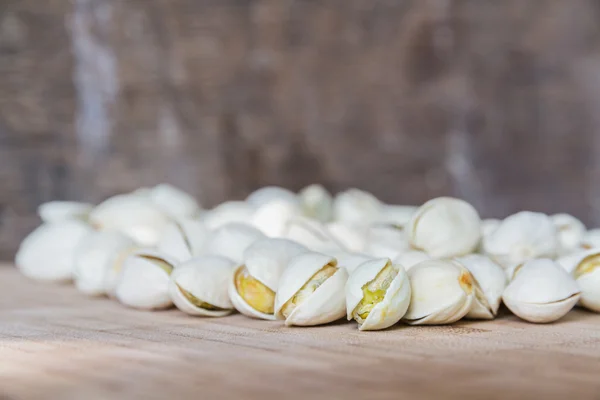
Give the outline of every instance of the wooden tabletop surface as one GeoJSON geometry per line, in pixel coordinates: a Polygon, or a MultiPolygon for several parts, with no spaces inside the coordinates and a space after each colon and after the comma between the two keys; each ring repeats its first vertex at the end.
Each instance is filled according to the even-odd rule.
{"type": "Polygon", "coordinates": [[[309,399],[392,399],[539,398],[600,399],[600,315],[576,309],[559,322],[549,325],[530,325],[505,312],[495,321],[459,323],[441,327],[410,327],[403,325],[381,332],[359,332],[354,324],[344,322],[316,328],[288,328],[277,322],[258,321],[235,315],[219,319],[193,318],[178,311],[144,312],[127,309],[106,298],[87,298],[68,285],[48,285],[29,281],[10,266],[0,267],[0,399],[112,399],[119,398],[172,399],[309,399]]]}

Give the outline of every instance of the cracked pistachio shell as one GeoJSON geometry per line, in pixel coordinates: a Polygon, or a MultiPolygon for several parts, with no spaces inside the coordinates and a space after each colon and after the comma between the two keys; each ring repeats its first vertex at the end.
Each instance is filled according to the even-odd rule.
{"type": "Polygon", "coordinates": [[[318,253],[310,252],[301,254],[291,259],[288,266],[282,274],[275,300],[275,315],[277,319],[285,320],[286,326],[311,326],[329,323],[344,317],[346,312],[345,297],[345,286],[348,276],[347,270],[338,267],[335,258],[318,253]]]}
{"type": "Polygon", "coordinates": [[[172,301],[178,309],[190,315],[199,316],[218,317],[230,314],[234,309],[228,295],[228,286],[233,276],[233,270],[236,264],[227,258],[218,256],[197,256],[180,264],[171,274],[169,285],[169,293],[172,301]]]}
{"type": "Polygon", "coordinates": [[[94,206],[93,204],[70,201],[51,201],[41,204],[38,208],[38,214],[44,223],[49,223],[75,219],[78,220],[87,221],[90,213],[94,206]]]}
{"type": "Polygon", "coordinates": [[[327,253],[333,251],[343,251],[347,250],[327,229],[325,225],[317,221],[302,217],[297,217],[290,220],[286,226],[284,236],[285,238],[299,243],[313,251],[327,253]]]}
{"type": "Polygon", "coordinates": [[[308,251],[304,246],[285,239],[269,238],[257,241],[245,251],[243,263],[235,268],[234,273],[229,282],[229,296],[235,308],[241,313],[250,317],[268,320],[274,320],[274,306],[275,294],[278,289],[281,275],[292,258],[308,251]]]}
{"type": "Polygon", "coordinates": [[[223,226],[210,233],[208,238],[205,242],[203,250],[203,254],[210,255],[219,255],[230,259],[238,263],[243,262],[243,255],[245,250],[256,241],[265,238],[265,235],[257,229],[250,225],[239,223],[232,223],[223,226]]]}
{"type": "Polygon", "coordinates": [[[257,208],[263,205],[271,202],[275,200],[280,200],[294,203],[299,204],[299,199],[297,195],[293,192],[287,189],[281,187],[275,186],[268,186],[257,189],[253,192],[246,198],[246,202],[251,205],[257,208]]]}
{"type": "Polygon", "coordinates": [[[415,206],[405,205],[399,205],[383,204],[381,210],[379,217],[377,218],[377,222],[381,224],[386,224],[393,225],[397,227],[403,227],[408,224],[408,223],[414,214],[419,208],[415,206]]]}
{"type": "Polygon", "coordinates": [[[327,223],[326,229],[333,238],[342,245],[343,248],[350,252],[361,252],[365,246],[369,230],[362,226],[354,225],[338,221],[327,223]]]}
{"type": "Polygon", "coordinates": [[[30,233],[22,242],[16,254],[15,264],[24,275],[33,279],[52,282],[70,281],[73,276],[75,251],[78,245],[92,230],[88,224],[78,220],[65,220],[63,221],[43,224],[30,233]]]}
{"type": "Polygon", "coordinates": [[[387,225],[381,225],[379,226],[371,226],[368,230],[368,234],[363,252],[374,257],[381,258],[395,258],[400,254],[409,250],[410,249],[410,245],[403,230],[393,226],[387,225]]]}
{"type": "Polygon", "coordinates": [[[349,275],[359,266],[364,263],[368,261],[373,260],[373,257],[360,253],[356,253],[341,251],[335,251],[327,254],[337,259],[337,265],[342,268],[346,269],[349,275]]]}
{"type": "Polygon", "coordinates": [[[578,304],[591,311],[600,312],[600,248],[590,250],[583,251],[560,258],[557,262],[562,267],[575,279],[581,291],[581,296],[578,304]]]}
{"type": "Polygon", "coordinates": [[[121,252],[134,249],[136,246],[134,241],[127,236],[119,232],[113,231],[95,232],[90,233],[84,237],[75,250],[74,267],[74,278],[75,284],[79,291],[89,295],[101,295],[105,294],[105,284],[109,271],[121,252]]]}
{"type": "Polygon", "coordinates": [[[169,286],[170,276],[174,268],[175,262],[167,257],[153,250],[139,250],[129,256],[124,260],[122,270],[118,280],[115,292],[117,300],[128,307],[147,310],[164,309],[171,307],[173,305],[169,292],[169,286]]]}
{"type": "Polygon", "coordinates": [[[444,260],[431,260],[420,263],[407,272],[411,285],[411,302],[403,320],[410,325],[430,325],[449,324],[457,321],[464,317],[471,310],[475,297],[474,282],[471,274],[466,268],[455,262],[444,260]]]}
{"type": "Polygon", "coordinates": [[[209,232],[202,222],[194,219],[185,218],[172,221],[165,229],[157,246],[157,250],[161,253],[169,256],[179,262],[185,261],[201,253],[208,238],[209,232]]]}
{"type": "Polygon", "coordinates": [[[571,215],[562,213],[563,214],[556,214],[551,216],[552,221],[557,231],[558,239],[558,247],[557,251],[559,255],[564,255],[572,252],[578,250],[586,232],[586,227],[580,220],[571,215]]]}
{"type": "Polygon", "coordinates": [[[485,301],[478,300],[476,306],[480,308],[475,307],[467,314],[466,318],[481,319],[493,319],[497,314],[501,301],[503,292],[506,286],[506,278],[504,270],[497,264],[487,257],[482,255],[473,254],[455,259],[470,271],[477,284],[477,289],[481,290],[475,294],[481,294],[485,297],[485,301]]]}
{"type": "Polygon", "coordinates": [[[434,258],[443,258],[460,256],[472,253],[477,247],[481,238],[481,222],[477,211],[468,203],[462,200],[448,197],[441,197],[427,202],[415,213],[406,227],[407,234],[410,242],[415,249],[424,251],[434,258]]]}
{"type": "Polygon", "coordinates": [[[334,200],[333,209],[334,220],[341,221],[351,224],[360,225],[369,225],[372,223],[377,222],[382,212],[383,205],[373,194],[354,188],[352,188],[337,194],[334,200]]]}
{"type": "Polygon", "coordinates": [[[302,212],[300,205],[296,202],[280,199],[276,199],[258,206],[252,218],[252,225],[261,231],[267,236],[272,237],[283,237],[288,222],[295,217],[300,216],[302,212]]]}
{"type": "Polygon", "coordinates": [[[483,251],[491,258],[505,268],[537,258],[546,257],[554,258],[558,245],[557,233],[553,223],[549,216],[539,213],[523,211],[506,218],[494,232],[483,238],[483,251]]]}
{"type": "Polygon", "coordinates": [[[157,205],[161,210],[173,218],[192,218],[197,217],[200,211],[200,206],[194,197],[182,190],[169,184],[165,184],[163,183],[156,186],[151,189],[148,194],[153,203],[157,205]]]}
{"type": "Polygon", "coordinates": [[[333,216],[333,197],[321,184],[312,184],[302,189],[297,196],[299,196],[302,209],[304,215],[322,222],[327,222],[331,220],[333,216]]]}
{"type": "Polygon", "coordinates": [[[376,330],[385,329],[399,322],[408,309],[411,297],[411,289],[409,279],[402,265],[394,265],[387,257],[364,262],[352,272],[346,284],[346,310],[348,320],[355,319],[359,324],[359,330],[376,330]]]}
{"type": "Polygon", "coordinates": [[[158,206],[153,203],[149,197],[133,194],[125,194],[112,197],[95,207],[90,214],[90,223],[99,230],[106,231],[118,231],[123,233],[142,245],[151,247],[157,244],[162,233],[171,220],[158,206]]]}
{"type": "Polygon", "coordinates": [[[600,248],[600,229],[593,229],[587,231],[584,235],[580,244],[580,249],[586,250],[600,248]]]}
{"type": "Polygon", "coordinates": [[[428,254],[422,251],[416,250],[409,250],[399,254],[393,261],[396,264],[402,265],[405,269],[407,271],[414,267],[416,265],[424,261],[427,261],[432,259],[428,254]]]}
{"type": "Polygon", "coordinates": [[[108,297],[112,298],[116,298],[116,292],[117,286],[119,282],[125,260],[131,255],[135,254],[137,252],[145,250],[145,249],[135,245],[134,247],[128,248],[117,252],[113,260],[111,261],[110,266],[105,274],[104,291],[108,297]]]}
{"type": "Polygon", "coordinates": [[[206,212],[201,216],[201,220],[209,230],[215,230],[225,225],[232,223],[241,223],[250,224],[256,208],[253,206],[243,201],[227,201],[206,212]]]}
{"type": "Polygon", "coordinates": [[[506,305],[515,315],[524,320],[536,323],[546,323],[555,321],[561,318],[569,312],[580,298],[580,291],[574,279],[562,268],[556,263],[549,259],[537,259],[526,262],[520,269],[503,293],[503,300],[506,305]]]}

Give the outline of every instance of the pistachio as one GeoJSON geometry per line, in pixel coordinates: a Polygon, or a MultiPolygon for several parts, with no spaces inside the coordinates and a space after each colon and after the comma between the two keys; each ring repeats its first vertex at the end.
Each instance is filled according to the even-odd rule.
{"type": "Polygon", "coordinates": [[[317,184],[313,184],[306,187],[299,192],[299,197],[303,213],[307,217],[315,219],[325,223],[331,221],[333,214],[333,199],[330,193],[321,185],[317,184]]]}

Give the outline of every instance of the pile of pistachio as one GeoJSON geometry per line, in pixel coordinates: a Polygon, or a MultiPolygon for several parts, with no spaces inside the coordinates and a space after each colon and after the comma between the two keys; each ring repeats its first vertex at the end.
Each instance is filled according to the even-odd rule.
{"type": "Polygon", "coordinates": [[[577,305],[600,313],[600,230],[588,231],[577,218],[565,214],[549,215],[533,212],[520,212],[502,220],[482,220],[473,206],[462,200],[448,197],[436,198],[418,207],[385,204],[369,193],[353,188],[333,196],[321,185],[310,185],[297,194],[280,187],[265,187],[255,191],[243,201],[229,201],[204,211],[192,196],[166,183],[109,198],[98,205],[60,201],[40,205],[39,214],[44,223],[23,240],[16,256],[16,266],[29,278],[51,282],[72,281],[81,292],[94,296],[108,296],[129,307],[153,311],[174,306],[193,316],[222,317],[237,311],[251,318],[285,321],[285,325],[310,326],[325,324],[346,317],[357,322],[360,330],[385,329],[402,321],[410,325],[449,324],[464,318],[489,320],[496,317],[501,301],[519,318],[539,324],[558,320],[577,305]]]}

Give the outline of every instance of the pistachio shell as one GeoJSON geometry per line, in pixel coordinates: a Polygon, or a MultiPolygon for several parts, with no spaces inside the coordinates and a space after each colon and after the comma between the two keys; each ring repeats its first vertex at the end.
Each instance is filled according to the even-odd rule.
{"type": "Polygon", "coordinates": [[[550,218],[546,214],[523,211],[506,218],[494,232],[483,238],[483,249],[488,256],[505,268],[533,259],[543,257],[554,257],[557,251],[558,241],[556,230],[550,218]]]}
{"type": "Polygon", "coordinates": [[[347,250],[339,241],[334,238],[323,224],[317,221],[301,217],[297,217],[290,220],[287,225],[285,230],[284,237],[301,244],[311,250],[319,252],[327,253],[331,251],[343,251],[347,250]]]}
{"type": "Polygon", "coordinates": [[[558,247],[557,252],[561,255],[567,254],[574,251],[579,248],[586,232],[586,227],[582,222],[573,216],[564,213],[562,214],[556,214],[550,217],[557,231],[558,239],[558,247]]]}
{"type": "Polygon", "coordinates": [[[476,249],[481,237],[481,222],[477,211],[469,204],[463,200],[446,197],[429,200],[414,214],[406,228],[410,242],[414,248],[427,252],[431,257],[438,258],[455,257],[471,253],[476,249]]]}
{"type": "Polygon", "coordinates": [[[581,242],[579,247],[586,250],[600,248],[600,229],[593,229],[587,231],[584,235],[581,242]]]}
{"type": "Polygon", "coordinates": [[[75,251],[78,245],[92,230],[88,224],[78,220],[65,220],[58,222],[42,224],[27,236],[20,245],[15,258],[15,264],[26,277],[39,280],[58,282],[71,280],[73,276],[75,251]]]}
{"type": "Polygon", "coordinates": [[[359,266],[350,276],[346,284],[346,308],[348,320],[355,319],[359,324],[359,330],[374,330],[385,329],[397,323],[405,314],[409,305],[411,297],[410,282],[402,266],[392,264],[388,258],[382,258],[368,261],[359,266]],[[364,301],[366,302],[363,308],[368,314],[365,319],[363,315],[355,315],[359,306],[364,301]],[[389,272],[388,276],[380,276],[385,272],[389,272]],[[374,299],[367,299],[365,295],[370,295],[374,299]]]}
{"type": "Polygon", "coordinates": [[[483,219],[482,222],[481,226],[482,230],[482,236],[487,236],[494,232],[500,225],[502,221],[498,219],[483,219]]]}
{"type": "Polygon", "coordinates": [[[383,205],[376,197],[369,193],[355,188],[351,188],[346,191],[337,194],[334,200],[333,207],[333,212],[335,220],[357,225],[369,225],[372,223],[377,222],[382,212],[383,205]]]}
{"type": "Polygon", "coordinates": [[[579,302],[580,305],[594,312],[600,312],[600,248],[582,251],[565,256],[557,260],[557,263],[571,275],[576,281],[581,291],[581,296],[579,302]]]}
{"type": "Polygon", "coordinates": [[[299,200],[296,194],[287,189],[281,187],[273,186],[267,186],[258,189],[250,194],[246,199],[247,203],[257,208],[272,201],[277,200],[283,200],[283,201],[299,203],[299,200]]]}
{"type": "Polygon", "coordinates": [[[170,275],[174,267],[175,262],[155,251],[151,250],[140,250],[129,256],[125,259],[115,292],[117,299],[123,304],[129,307],[148,310],[161,309],[169,308],[172,304],[169,292],[169,287],[170,275]]]}
{"type": "Polygon", "coordinates": [[[110,198],[94,208],[90,215],[90,223],[99,230],[108,231],[106,230],[118,231],[123,233],[142,245],[147,246],[155,246],[158,242],[162,233],[170,221],[169,217],[147,197],[139,195],[130,194],[126,195],[118,195],[110,198]]]}
{"type": "Polygon", "coordinates": [[[419,208],[415,206],[383,204],[382,206],[380,215],[377,218],[377,222],[383,224],[387,224],[394,225],[398,227],[403,227],[408,224],[410,220],[415,213],[419,208]]]}
{"type": "Polygon", "coordinates": [[[94,206],[94,205],[87,203],[68,201],[52,201],[41,204],[38,208],[38,214],[43,222],[49,223],[75,219],[87,221],[90,213],[94,206]]]}
{"type": "Polygon", "coordinates": [[[344,248],[351,252],[361,252],[364,248],[367,240],[368,230],[364,227],[350,224],[339,221],[335,221],[327,224],[326,229],[333,238],[344,248]]]}
{"type": "Polygon", "coordinates": [[[299,192],[300,201],[304,215],[322,222],[327,222],[331,220],[333,215],[333,199],[330,193],[320,184],[313,184],[306,187],[299,192]]]}
{"type": "Polygon", "coordinates": [[[412,268],[416,265],[422,262],[432,259],[428,254],[422,251],[416,250],[410,250],[401,253],[393,260],[394,264],[399,264],[403,266],[406,271],[410,270],[412,268]]]}
{"type": "Polygon", "coordinates": [[[109,297],[114,298],[116,297],[116,290],[122,273],[124,261],[130,256],[140,251],[144,251],[145,249],[138,246],[134,246],[117,252],[115,256],[111,262],[109,267],[105,274],[104,291],[109,297]]]}
{"type": "Polygon", "coordinates": [[[418,264],[407,272],[410,280],[412,292],[410,305],[403,319],[407,324],[416,325],[449,324],[462,318],[471,310],[475,295],[472,277],[467,269],[454,262],[441,260],[430,260],[418,264]]]}
{"type": "Polygon", "coordinates": [[[193,196],[169,184],[159,184],[150,190],[148,194],[153,203],[157,205],[161,210],[173,218],[194,218],[199,214],[200,210],[199,205],[193,196]]]}
{"type": "Polygon", "coordinates": [[[205,226],[210,230],[215,230],[225,225],[232,223],[241,223],[250,224],[256,208],[253,206],[243,201],[227,201],[204,213],[201,217],[201,219],[205,226]]]}
{"type": "Polygon", "coordinates": [[[244,251],[257,240],[265,238],[265,235],[255,228],[249,225],[238,223],[231,223],[220,227],[211,234],[204,244],[203,254],[212,255],[219,255],[230,259],[238,263],[242,263],[244,251]]]}
{"type": "Polygon", "coordinates": [[[261,231],[266,235],[270,237],[283,237],[287,223],[293,218],[302,214],[302,211],[297,201],[293,202],[287,200],[277,199],[269,202],[265,203],[258,207],[252,218],[252,225],[261,231]]]}
{"type": "Polygon", "coordinates": [[[230,314],[234,308],[228,296],[228,286],[233,276],[234,262],[226,258],[218,256],[199,256],[182,263],[172,272],[169,285],[169,291],[171,299],[177,308],[190,315],[213,317],[218,317],[230,314]]]}
{"type": "Polygon", "coordinates": [[[105,283],[107,274],[109,270],[113,265],[120,252],[135,248],[135,242],[130,238],[119,232],[92,232],[83,239],[76,248],[74,258],[74,278],[76,287],[82,292],[89,295],[100,295],[105,294],[105,283]]]}
{"type": "Polygon", "coordinates": [[[186,218],[173,221],[166,227],[157,246],[157,250],[161,253],[165,254],[180,262],[188,260],[193,257],[202,253],[205,243],[208,239],[210,233],[206,227],[198,220],[186,218]]]}
{"type": "Polygon", "coordinates": [[[520,269],[518,273],[503,293],[503,300],[506,305],[515,315],[529,322],[544,323],[555,321],[563,317],[578,302],[580,295],[580,291],[576,283],[563,268],[551,260],[547,259],[537,259],[526,262],[520,269]]]}
{"type": "Polygon", "coordinates": [[[301,254],[293,258],[281,276],[279,287],[275,300],[275,315],[277,319],[285,319],[285,325],[309,326],[329,323],[342,318],[345,314],[345,286],[348,276],[346,270],[338,267],[335,259],[323,254],[310,252],[301,254]],[[323,279],[316,276],[326,268],[332,268],[336,271],[331,275],[323,279]],[[285,318],[285,309],[292,309],[285,318]]]}
{"type": "MultiPolygon", "coordinates": [[[[456,259],[460,263],[470,271],[483,295],[489,308],[490,315],[487,316],[491,318],[496,316],[499,308],[503,292],[506,286],[506,278],[505,273],[501,267],[486,256],[473,254],[456,259]]],[[[469,318],[485,318],[481,315],[477,316],[476,314],[471,312],[466,316],[469,318]]]]}
{"type": "Polygon", "coordinates": [[[394,258],[410,249],[410,245],[403,230],[389,225],[382,225],[378,226],[371,226],[368,230],[368,234],[363,252],[373,257],[380,258],[394,258]]]}

